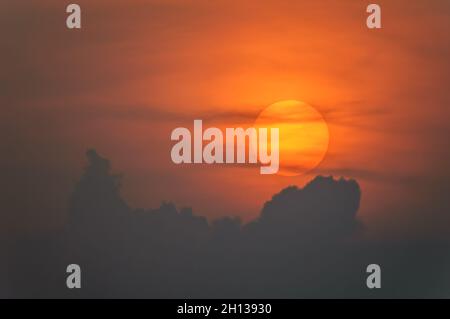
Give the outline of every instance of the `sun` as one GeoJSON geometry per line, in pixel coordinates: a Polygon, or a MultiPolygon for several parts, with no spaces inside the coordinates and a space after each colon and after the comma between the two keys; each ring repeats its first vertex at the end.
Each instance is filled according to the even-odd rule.
{"type": "Polygon", "coordinates": [[[279,138],[280,168],[278,174],[286,176],[294,176],[306,173],[318,166],[323,159],[328,149],[329,137],[328,127],[322,115],[314,108],[306,103],[295,100],[284,100],[272,104],[267,107],[260,113],[255,122],[255,128],[279,128],[280,140],[279,138]]]}

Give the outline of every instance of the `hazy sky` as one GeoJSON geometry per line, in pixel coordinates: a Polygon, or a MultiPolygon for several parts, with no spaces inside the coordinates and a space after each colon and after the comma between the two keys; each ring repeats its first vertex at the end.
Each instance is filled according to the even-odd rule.
{"type": "Polygon", "coordinates": [[[448,206],[447,194],[449,178],[448,161],[449,112],[450,1],[377,1],[382,7],[382,30],[369,30],[365,24],[366,1],[171,1],[76,1],[82,7],[82,30],[68,30],[65,25],[65,1],[8,1],[0,3],[1,109],[2,157],[4,208],[7,229],[22,231],[63,226],[66,216],[67,199],[82,171],[85,149],[93,148],[111,161],[115,171],[124,174],[123,193],[128,202],[137,207],[155,207],[163,200],[170,200],[181,206],[192,206],[195,212],[210,217],[236,215],[247,221],[257,215],[263,203],[282,188],[293,184],[302,185],[317,174],[352,177],[362,185],[362,205],[359,215],[373,233],[397,234],[407,230],[446,232],[448,206]],[[272,103],[288,99],[303,100],[315,107],[326,119],[330,134],[329,150],[322,164],[308,175],[299,177],[261,176],[257,168],[210,166],[176,166],[170,160],[170,131],[179,126],[191,126],[194,118],[204,119],[206,125],[250,126],[259,112],[272,103]]]}

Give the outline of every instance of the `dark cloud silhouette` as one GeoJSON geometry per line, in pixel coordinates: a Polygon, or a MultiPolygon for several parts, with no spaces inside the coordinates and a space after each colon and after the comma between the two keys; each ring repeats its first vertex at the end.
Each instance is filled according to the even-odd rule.
{"type": "Polygon", "coordinates": [[[327,242],[351,239],[356,233],[359,223],[356,216],[360,200],[360,190],[358,185],[355,181],[342,179],[336,180],[331,177],[318,176],[302,189],[293,186],[286,188],[274,196],[270,201],[266,202],[259,218],[244,226],[244,231],[250,233],[254,240],[269,239],[268,245],[274,244],[276,249],[280,248],[280,240],[288,241],[281,247],[288,247],[292,245],[314,242],[327,242]]]}
{"type": "Polygon", "coordinates": [[[68,226],[59,233],[37,235],[16,241],[8,255],[8,288],[0,292],[7,297],[54,297],[75,298],[79,297],[204,298],[218,297],[241,298],[271,297],[276,298],[323,297],[440,297],[448,294],[446,269],[449,259],[447,246],[430,243],[373,243],[363,239],[361,226],[357,216],[361,195],[357,181],[319,176],[302,188],[291,186],[274,195],[264,206],[259,217],[250,223],[242,224],[239,219],[227,217],[209,223],[204,217],[196,216],[190,208],[178,209],[173,203],[165,202],[157,209],[131,209],[120,196],[120,175],[112,174],[108,160],[91,150],[86,152],[88,164],[83,175],[76,185],[70,199],[68,226]],[[366,286],[366,266],[372,262],[382,265],[383,286],[381,290],[369,290],[366,286]],[[80,264],[82,271],[82,289],[68,290],[65,285],[66,267],[72,263],[80,264]]]}

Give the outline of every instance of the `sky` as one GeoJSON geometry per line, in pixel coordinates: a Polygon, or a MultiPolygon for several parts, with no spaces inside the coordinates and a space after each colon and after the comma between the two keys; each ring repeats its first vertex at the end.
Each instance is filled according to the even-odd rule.
{"type": "Polygon", "coordinates": [[[362,201],[358,215],[373,236],[401,236],[408,233],[424,236],[443,236],[448,230],[448,185],[450,174],[448,167],[449,105],[450,2],[444,0],[378,1],[382,9],[382,30],[369,30],[366,25],[365,1],[183,1],[77,1],[82,10],[82,30],[68,30],[65,25],[65,1],[36,1],[20,2],[8,0],[0,3],[1,109],[2,153],[4,221],[1,229],[20,233],[58,228],[65,224],[67,201],[85,166],[84,152],[91,147],[110,160],[114,171],[123,175],[122,194],[133,207],[157,207],[162,200],[172,201],[178,206],[191,206],[195,212],[213,219],[222,216],[237,216],[246,222],[256,217],[265,201],[288,185],[304,185],[318,174],[357,179],[362,191],[362,201]],[[176,126],[192,127],[193,119],[202,119],[207,126],[251,126],[260,112],[275,102],[290,99],[304,101],[320,112],[328,125],[329,147],[321,164],[307,174],[295,177],[259,175],[259,169],[239,166],[174,165],[170,158],[170,133],[176,126]]]}

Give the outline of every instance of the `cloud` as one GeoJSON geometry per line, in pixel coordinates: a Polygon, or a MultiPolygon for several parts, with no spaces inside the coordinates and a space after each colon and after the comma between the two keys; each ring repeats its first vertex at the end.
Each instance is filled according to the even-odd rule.
{"type": "Polygon", "coordinates": [[[302,188],[291,186],[274,195],[264,206],[259,217],[244,225],[239,219],[227,217],[209,223],[204,217],[195,215],[190,208],[178,209],[173,203],[164,202],[157,209],[131,209],[120,196],[120,175],[112,174],[109,161],[96,153],[95,149],[86,152],[88,163],[72,194],[69,207],[69,221],[64,231],[20,240],[16,242],[8,259],[10,273],[7,297],[97,297],[194,298],[209,297],[247,298],[338,297],[409,297],[442,295],[447,292],[435,280],[445,274],[440,267],[432,275],[433,280],[426,281],[420,276],[416,287],[398,286],[407,276],[416,275],[414,271],[431,269],[424,259],[434,267],[448,264],[448,260],[437,256],[426,246],[415,245],[415,251],[404,247],[370,243],[361,239],[362,229],[357,217],[361,193],[357,181],[318,176],[302,188]],[[382,264],[390,281],[379,292],[369,291],[365,288],[365,267],[374,261],[382,264]],[[79,263],[83,271],[83,289],[74,291],[64,288],[64,270],[68,263],[79,263]],[[30,268],[30,260],[40,261],[30,268]]]}
{"type": "Polygon", "coordinates": [[[248,226],[259,228],[258,232],[265,234],[274,234],[275,230],[277,239],[286,235],[302,238],[316,238],[322,240],[349,238],[354,234],[358,224],[356,214],[359,208],[360,198],[360,189],[356,181],[342,179],[336,180],[331,177],[317,176],[303,188],[292,186],[285,189],[273,196],[272,200],[266,202],[259,218],[253,222],[256,226],[248,226]]]}

